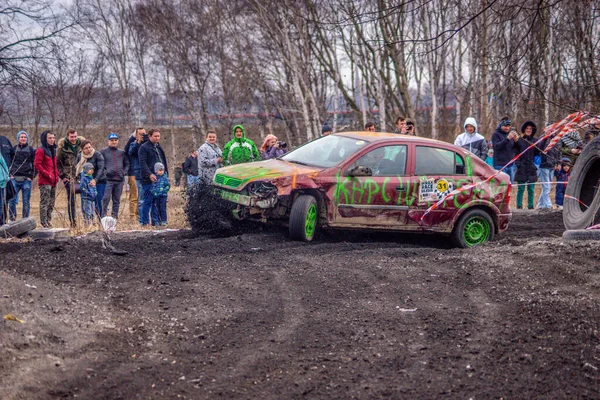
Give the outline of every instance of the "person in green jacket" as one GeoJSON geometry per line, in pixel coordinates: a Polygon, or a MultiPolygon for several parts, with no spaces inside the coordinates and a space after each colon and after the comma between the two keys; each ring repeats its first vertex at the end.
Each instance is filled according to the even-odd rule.
{"type": "Polygon", "coordinates": [[[227,143],[224,148],[222,157],[225,165],[230,165],[256,161],[260,161],[260,155],[256,146],[253,141],[245,137],[245,131],[243,125],[237,125],[233,127],[233,132],[234,138],[227,143]]]}

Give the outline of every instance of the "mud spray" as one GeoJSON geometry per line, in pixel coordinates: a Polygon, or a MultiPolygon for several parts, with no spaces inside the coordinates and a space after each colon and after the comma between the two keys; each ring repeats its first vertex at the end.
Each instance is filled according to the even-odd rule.
{"type": "Polygon", "coordinates": [[[222,237],[238,234],[244,225],[233,218],[232,212],[235,207],[234,204],[224,200],[213,193],[213,187],[209,185],[196,184],[187,189],[187,199],[185,207],[185,213],[193,232],[198,235],[210,235],[222,237]]]}

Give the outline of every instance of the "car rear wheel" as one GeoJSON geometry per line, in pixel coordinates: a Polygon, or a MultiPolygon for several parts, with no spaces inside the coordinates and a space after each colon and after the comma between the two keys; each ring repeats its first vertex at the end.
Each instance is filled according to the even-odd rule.
{"type": "Polygon", "coordinates": [[[494,233],[494,226],[493,221],[489,214],[483,210],[479,209],[473,209],[465,212],[456,224],[452,233],[452,238],[453,242],[457,247],[466,248],[482,244],[493,239],[494,233]]]}
{"type": "Polygon", "coordinates": [[[290,214],[289,223],[289,232],[290,236],[293,240],[312,241],[317,227],[318,215],[318,206],[315,197],[308,195],[299,195],[293,203],[290,214]]]}

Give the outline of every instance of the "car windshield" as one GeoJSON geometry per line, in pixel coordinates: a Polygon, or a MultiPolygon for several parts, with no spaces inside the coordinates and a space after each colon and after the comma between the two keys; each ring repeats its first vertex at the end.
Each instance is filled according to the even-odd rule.
{"type": "Polygon", "coordinates": [[[349,157],[365,146],[368,142],[364,140],[342,136],[334,135],[328,135],[312,141],[285,155],[280,158],[289,162],[318,167],[327,168],[332,167],[349,157]]]}

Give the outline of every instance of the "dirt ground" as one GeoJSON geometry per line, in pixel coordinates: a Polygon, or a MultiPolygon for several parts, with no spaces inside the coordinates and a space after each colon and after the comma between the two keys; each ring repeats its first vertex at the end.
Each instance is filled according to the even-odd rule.
{"type": "Polygon", "coordinates": [[[460,399],[519,398],[600,398],[600,243],[563,244],[561,212],[540,213],[516,211],[508,231],[480,249],[450,249],[445,237],[346,233],[327,235],[310,244],[289,241],[284,230],[270,228],[228,238],[193,237],[189,232],[118,236],[114,245],[129,252],[125,257],[108,254],[94,237],[60,242],[0,242],[0,312],[26,321],[0,321],[0,397],[4,399],[265,398],[456,398],[460,399]]]}

